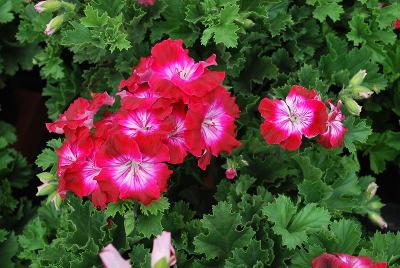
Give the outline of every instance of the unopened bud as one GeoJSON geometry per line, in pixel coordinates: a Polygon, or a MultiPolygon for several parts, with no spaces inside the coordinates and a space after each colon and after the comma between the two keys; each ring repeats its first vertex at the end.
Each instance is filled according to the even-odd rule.
{"type": "Polygon", "coordinates": [[[349,83],[351,86],[355,86],[360,85],[363,81],[367,74],[366,70],[360,70],[359,72],[352,77],[349,83]]]}
{"type": "Polygon", "coordinates": [[[54,184],[45,183],[38,187],[37,186],[38,191],[36,195],[37,196],[41,196],[48,195],[56,191],[57,187],[55,184],[54,184]]]}
{"type": "Polygon", "coordinates": [[[245,29],[247,29],[252,28],[255,24],[253,21],[249,19],[245,19],[243,22],[243,25],[245,29]]]}
{"type": "Polygon", "coordinates": [[[372,201],[374,202],[370,202],[368,206],[371,210],[378,210],[380,209],[385,205],[379,201],[372,201]]]}
{"type": "Polygon", "coordinates": [[[48,198],[50,198],[50,202],[54,205],[56,209],[60,209],[59,208],[62,202],[62,199],[60,195],[56,192],[50,197],[48,198]]]}
{"type": "Polygon", "coordinates": [[[44,33],[49,36],[51,35],[60,28],[64,21],[64,15],[59,15],[55,17],[46,25],[46,28],[44,32],[44,33]]]}
{"type": "Polygon", "coordinates": [[[232,179],[236,177],[237,176],[237,172],[235,168],[228,168],[225,173],[227,179],[232,179]]]}
{"type": "Polygon", "coordinates": [[[37,174],[37,176],[40,180],[42,183],[46,183],[54,179],[54,175],[52,173],[48,172],[44,172],[37,174]]]}
{"type": "Polygon", "coordinates": [[[374,92],[368,88],[360,85],[356,86],[355,85],[352,89],[352,91],[354,98],[359,99],[366,99],[370,97],[374,92]]]}
{"type": "Polygon", "coordinates": [[[346,109],[352,114],[358,116],[360,115],[362,108],[356,101],[351,98],[347,98],[349,97],[343,99],[346,109]]]}
{"type": "Polygon", "coordinates": [[[382,229],[386,229],[387,227],[387,223],[379,214],[375,212],[372,212],[368,214],[370,221],[377,225],[382,229]]]}
{"type": "Polygon", "coordinates": [[[370,199],[375,196],[376,192],[377,192],[378,186],[375,182],[371,182],[368,186],[365,193],[368,199],[370,199]]]}
{"type": "Polygon", "coordinates": [[[41,1],[37,3],[34,7],[35,9],[38,13],[47,12],[52,12],[57,10],[61,7],[62,3],[60,1],[52,0],[48,0],[46,1],[41,1]]]}

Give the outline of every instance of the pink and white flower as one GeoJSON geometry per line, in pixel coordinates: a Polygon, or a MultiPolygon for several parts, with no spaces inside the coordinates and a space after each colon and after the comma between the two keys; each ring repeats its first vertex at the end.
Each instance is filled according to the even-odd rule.
{"type": "Polygon", "coordinates": [[[328,117],[324,103],[320,99],[318,93],[314,90],[309,90],[300,86],[293,86],[285,100],[285,101],[277,99],[272,100],[264,97],[259,106],[259,111],[265,120],[261,127],[261,133],[268,144],[278,144],[282,147],[289,150],[295,150],[300,147],[303,135],[309,138],[315,137],[326,130],[326,124],[328,117]]]}
{"type": "Polygon", "coordinates": [[[207,60],[196,63],[188,54],[188,50],[184,49],[182,40],[174,40],[168,39],[159,43],[152,48],[151,56],[153,60],[151,68],[152,72],[149,82],[150,86],[159,92],[163,97],[174,98],[179,98],[186,95],[192,96],[192,95],[201,97],[208,93],[221,84],[224,79],[224,72],[208,71],[207,66],[216,65],[215,55],[210,56],[207,60]]]}
{"type": "Polygon", "coordinates": [[[134,139],[128,136],[116,134],[110,138],[96,157],[98,164],[102,169],[97,179],[103,192],[108,192],[118,190],[120,199],[135,199],[145,204],[149,204],[153,200],[160,198],[160,193],[166,191],[167,183],[169,177],[172,172],[164,162],[169,161],[169,155],[168,148],[162,142],[159,136],[149,136],[137,135],[134,139]]]}
{"type": "Polygon", "coordinates": [[[176,264],[176,260],[175,251],[172,244],[171,239],[171,233],[169,232],[164,231],[154,239],[153,244],[153,248],[151,254],[151,267],[155,267],[155,266],[160,260],[165,259],[165,261],[168,266],[172,266],[176,264]]]}
{"type": "Polygon", "coordinates": [[[185,140],[189,150],[196,156],[200,157],[199,162],[199,167],[205,169],[209,162],[211,155],[217,156],[222,152],[231,153],[233,149],[239,146],[240,144],[235,137],[236,126],[234,122],[239,115],[239,109],[235,102],[235,98],[230,96],[224,87],[221,86],[214,89],[214,91],[200,99],[193,99],[186,116],[185,123],[185,140]]]}
{"type": "Polygon", "coordinates": [[[336,106],[328,99],[327,102],[330,106],[330,110],[326,127],[326,131],[322,134],[320,136],[317,142],[326,148],[334,148],[341,147],[343,143],[344,139],[344,135],[347,133],[348,129],[343,126],[343,122],[345,118],[341,111],[342,102],[339,100],[336,106]]]}

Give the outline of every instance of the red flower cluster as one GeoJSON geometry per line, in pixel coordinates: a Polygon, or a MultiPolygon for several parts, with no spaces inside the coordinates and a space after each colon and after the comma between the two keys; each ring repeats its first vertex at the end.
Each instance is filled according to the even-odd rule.
{"type": "Polygon", "coordinates": [[[387,263],[383,262],[374,263],[370,258],[362,256],[357,257],[346,254],[331,254],[325,253],[313,259],[312,264],[312,268],[387,268],[387,263]]]}
{"type": "Polygon", "coordinates": [[[290,150],[296,150],[300,147],[303,135],[308,138],[312,138],[320,135],[317,142],[327,148],[332,148],[339,147],[343,144],[344,134],[348,131],[343,125],[344,117],[340,109],[341,101],[338,102],[336,106],[332,104],[330,100],[327,100],[331,110],[328,115],[325,104],[321,100],[316,90],[309,90],[303,87],[295,85],[291,89],[285,100],[263,98],[259,106],[259,111],[265,120],[261,127],[261,133],[268,144],[278,144],[283,148],[290,150]]]}
{"type": "Polygon", "coordinates": [[[47,124],[48,131],[61,134],[65,132],[66,138],[61,148],[57,150],[59,161],[57,174],[60,179],[58,191],[63,198],[68,190],[82,197],[91,195],[92,203],[103,208],[107,202],[114,202],[120,199],[134,199],[147,204],[160,197],[160,193],[166,191],[168,180],[172,172],[166,164],[181,164],[189,152],[198,158],[198,166],[204,170],[210,162],[211,155],[217,156],[222,152],[230,152],[240,144],[235,137],[236,127],[234,121],[239,115],[239,109],[230,93],[221,85],[224,78],[224,73],[208,70],[207,66],[216,65],[215,54],[205,61],[195,62],[183,47],[183,41],[166,40],[154,46],[150,56],[142,59],[128,79],[121,81],[118,94],[121,98],[121,106],[115,113],[105,112],[104,117],[97,122],[93,122],[94,116],[103,105],[112,105],[115,99],[106,93],[96,94],[91,101],[81,98],[77,99],[57,121],[47,124]]]}

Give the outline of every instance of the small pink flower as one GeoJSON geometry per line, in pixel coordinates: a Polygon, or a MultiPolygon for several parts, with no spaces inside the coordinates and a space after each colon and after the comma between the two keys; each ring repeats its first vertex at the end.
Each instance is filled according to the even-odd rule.
{"type": "Polygon", "coordinates": [[[131,266],[129,260],[127,260],[123,259],[117,249],[111,244],[110,244],[103,248],[102,250],[100,254],[99,254],[105,268],[131,268],[131,266]]]}
{"type": "Polygon", "coordinates": [[[232,179],[236,177],[237,176],[237,172],[236,169],[232,168],[228,168],[225,172],[226,178],[228,179],[232,179]]]}
{"type": "Polygon", "coordinates": [[[353,256],[346,254],[335,254],[337,253],[331,254],[325,253],[317,257],[312,260],[312,268],[387,268],[387,263],[382,262],[374,263],[369,257],[361,256],[355,257],[357,256],[353,256]]]}
{"type": "Polygon", "coordinates": [[[176,264],[176,260],[175,251],[171,242],[171,233],[169,232],[163,231],[160,235],[156,237],[153,242],[153,247],[151,255],[151,267],[154,267],[155,264],[162,259],[165,258],[167,263],[170,267],[176,264]]]}
{"type": "Polygon", "coordinates": [[[138,0],[138,2],[140,5],[147,6],[151,6],[155,4],[156,0],[138,0]]]}

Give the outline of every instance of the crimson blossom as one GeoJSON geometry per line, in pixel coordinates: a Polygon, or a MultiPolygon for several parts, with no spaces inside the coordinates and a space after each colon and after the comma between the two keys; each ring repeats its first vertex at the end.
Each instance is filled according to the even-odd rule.
{"type": "Polygon", "coordinates": [[[55,122],[46,124],[48,131],[66,135],[66,139],[56,152],[59,158],[57,173],[59,180],[58,192],[63,199],[69,190],[80,197],[90,196],[94,205],[105,209],[107,202],[115,202],[119,199],[133,199],[146,204],[160,198],[160,194],[166,191],[169,178],[172,173],[167,164],[182,164],[189,153],[198,158],[198,166],[204,170],[210,162],[211,156],[218,156],[223,152],[229,153],[240,144],[236,137],[236,127],[235,122],[240,112],[235,100],[222,84],[225,73],[209,70],[209,66],[216,65],[216,58],[214,54],[204,61],[196,62],[190,57],[181,40],[167,39],[155,45],[149,57],[142,58],[128,79],[121,81],[119,88],[120,106],[115,112],[103,111],[98,121],[93,120],[101,107],[114,105],[114,98],[106,93],[94,94],[92,99],[78,98],[70,106],[55,122]]]}
{"type": "Polygon", "coordinates": [[[346,254],[332,254],[324,253],[317,257],[312,260],[312,268],[386,268],[388,265],[384,262],[380,262],[374,263],[369,257],[361,256],[355,257],[357,256],[353,256],[346,254]]]}

